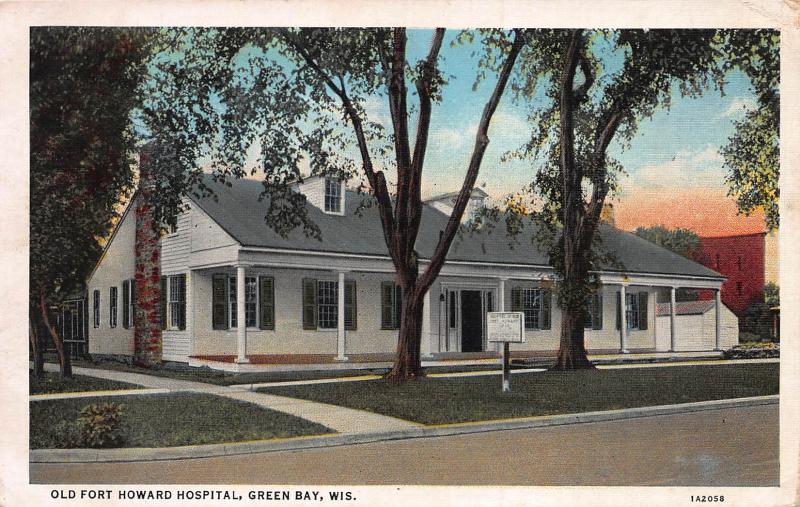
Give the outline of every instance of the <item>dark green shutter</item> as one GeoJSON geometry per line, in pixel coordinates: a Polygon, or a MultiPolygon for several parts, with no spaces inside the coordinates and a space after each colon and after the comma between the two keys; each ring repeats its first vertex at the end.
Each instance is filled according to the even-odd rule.
{"type": "Polygon", "coordinates": [[[135,328],[136,306],[136,292],[135,279],[131,279],[129,283],[131,295],[130,296],[130,303],[131,307],[130,312],[130,326],[135,328]]]}
{"type": "Polygon", "coordinates": [[[213,275],[212,284],[212,328],[216,330],[221,330],[228,329],[228,277],[223,274],[213,275]]]}
{"type": "Polygon", "coordinates": [[[619,330],[621,326],[621,313],[622,309],[621,298],[621,292],[617,292],[616,295],[616,329],[619,330]]]}
{"type": "Polygon", "coordinates": [[[313,279],[302,279],[302,285],[303,325],[303,329],[312,330],[317,328],[317,280],[313,279]]]}
{"type": "Polygon", "coordinates": [[[357,291],[356,282],[353,280],[345,280],[345,328],[348,330],[357,330],[357,291]]]}
{"type": "Polygon", "coordinates": [[[274,305],[274,281],[273,277],[259,276],[260,318],[259,328],[265,330],[275,330],[274,305]]]}
{"type": "Polygon", "coordinates": [[[159,307],[160,315],[161,329],[163,330],[167,329],[167,284],[168,278],[164,276],[160,276],[160,303],[159,307]]]}
{"type": "Polygon", "coordinates": [[[592,309],[593,313],[592,318],[592,329],[597,330],[601,330],[603,326],[603,298],[601,293],[596,293],[592,295],[592,309]]]}
{"type": "Polygon", "coordinates": [[[549,289],[542,289],[541,294],[542,302],[541,329],[546,330],[551,329],[551,306],[552,294],[549,289]]]}
{"type": "Polygon", "coordinates": [[[512,312],[519,312],[523,311],[522,304],[522,289],[519,287],[513,287],[511,293],[511,304],[512,312]]]}
{"type": "Polygon", "coordinates": [[[403,291],[400,286],[395,286],[395,306],[394,325],[394,329],[400,329],[402,316],[403,312],[403,297],[402,299],[403,291]]]}
{"type": "Polygon", "coordinates": [[[393,329],[394,325],[392,316],[393,312],[394,298],[394,286],[393,282],[381,282],[381,329],[393,329]]]}
{"type": "Polygon", "coordinates": [[[129,290],[130,283],[129,279],[122,282],[122,310],[123,326],[125,329],[129,329],[130,314],[130,288],[129,290]]]}
{"type": "Polygon", "coordinates": [[[641,292],[638,294],[639,302],[639,317],[638,328],[641,330],[646,330],[648,327],[648,292],[641,292]]]}
{"type": "Polygon", "coordinates": [[[186,330],[186,274],[182,274],[178,276],[178,330],[186,330]]]}

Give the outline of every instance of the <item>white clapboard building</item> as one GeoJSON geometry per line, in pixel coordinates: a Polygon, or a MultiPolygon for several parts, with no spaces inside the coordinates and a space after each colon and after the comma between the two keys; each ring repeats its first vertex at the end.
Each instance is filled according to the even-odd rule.
{"type": "MultiPolygon", "coordinates": [[[[321,228],[322,240],[311,238],[296,229],[284,239],[264,224],[266,204],[258,199],[263,188],[259,181],[236,180],[229,189],[206,178],[218,199],[187,197],[188,210],[179,215],[176,229],[161,239],[161,269],[166,312],[162,334],[163,360],[234,370],[248,370],[264,364],[339,364],[388,360],[395,350],[399,317],[399,292],[394,283],[394,268],[384,245],[377,207],[362,207],[364,196],[347,190],[344,184],[328,177],[307,178],[296,190],[306,194],[310,217],[321,228]]],[[[423,357],[493,356],[497,345],[486,342],[486,312],[500,310],[525,312],[526,343],[510,346],[515,355],[551,353],[558,348],[560,312],[551,289],[553,272],[545,252],[531,241],[531,231],[509,239],[500,228],[457,236],[439,277],[425,298],[422,344],[423,357]]],[[[725,277],[712,270],[605,223],[600,227],[604,249],[612,251],[623,268],[613,266],[600,272],[602,287],[591,299],[590,318],[586,325],[586,346],[589,352],[633,352],[667,350],[710,350],[727,348],[738,342],[738,332],[727,324],[729,311],[717,301],[707,303],[714,329],[703,328],[704,338],[681,328],[681,319],[672,314],[672,327],[657,325],[657,301],[674,299],[676,287],[719,290],[725,277]]],[[[133,350],[133,293],[135,232],[135,214],[126,211],[87,282],[90,354],[101,356],[129,357],[133,350]]],[[[442,197],[425,204],[417,248],[423,269],[447,221],[448,201],[442,197]]],[[[486,196],[479,191],[472,196],[477,203],[486,196]]]]}

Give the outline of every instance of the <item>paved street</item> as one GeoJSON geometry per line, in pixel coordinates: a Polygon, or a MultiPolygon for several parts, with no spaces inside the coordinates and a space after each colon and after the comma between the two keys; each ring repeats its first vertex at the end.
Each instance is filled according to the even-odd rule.
{"type": "Polygon", "coordinates": [[[323,449],[275,452],[251,455],[140,463],[30,464],[31,483],[289,484],[324,484],[539,485],[665,485],[769,486],[778,485],[778,405],[770,405],[577,425],[384,442],[323,449]]]}

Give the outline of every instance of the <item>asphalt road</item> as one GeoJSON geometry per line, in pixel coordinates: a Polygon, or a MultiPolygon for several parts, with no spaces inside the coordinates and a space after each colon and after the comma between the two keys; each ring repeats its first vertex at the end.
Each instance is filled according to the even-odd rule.
{"type": "Polygon", "coordinates": [[[338,484],[361,485],[404,484],[431,485],[533,485],[777,486],[779,476],[778,405],[771,405],[536,429],[488,432],[475,434],[362,444],[332,448],[276,452],[248,455],[142,463],[30,464],[31,483],[138,484],[338,484]]]}

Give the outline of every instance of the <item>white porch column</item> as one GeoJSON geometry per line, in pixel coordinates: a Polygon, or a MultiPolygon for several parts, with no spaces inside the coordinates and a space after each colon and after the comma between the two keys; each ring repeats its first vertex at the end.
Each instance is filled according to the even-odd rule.
{"type": "Polygon", "coordinates": [[[195,344],[195,340],[193,332],[194,324],[193,290],[192,277],[192,271],[190,270],[186,272],[185,285],[185,302],[186,306],[185,325],[188,341],[188,355],[190,356],[194,355],[195,344]]]}
{"type": "Polygon", "coordinates": [[[505,286],[506,278],[500,278],[498,286],[498,309],[497,311],[501,312],[505,312],[505,286]]]}
{"type": "Polygon", "coordinates": [[[338,286],[337,293],[338,297],[337,314],[337,361],[345,361],[348,359],[345,355],[345,342],[346,338],[345,319],[345,271],[338,271],[338,286]]]}
{"type": "Polygon", "coordinates": [[[236,266],[237,272],[236,293],[237,315],[237,363],[247,363],[249,362],[246,356],[247,335],[246,324],[245,301],[245,266],[241,264],[236,266]]]}
{"type": "Polygon", "coordinates": [[[626,285],[622,284],[620,294],[620,353],[628,353],[628,341],[626,307],[626,285]]]}
{"type": "Polygon", "coordinates": [[[669,351],[673,353],[676,349],[676,338],[677,334],[676,325],[676,287],[670,287],[670,347],[669,351]]]}
{"type": "Polygon", "coordinates": [[[431,330],[430,311],[431,311],[430,298],[430,289],[424,294],[423,305],[422,325],[421,334],[421,358],[432,358],[431,330]]]}
{"type": "Polygon", "coordinates": [[[721,306],[722,308],[721,299],[721,290],[717,289],[715,292],[715,351],[722,351],[721,340],[721,306]]]}
{"type": "MultiPolygon", "coordinates": [[[[505,312],[505,292],[506,282],[507,278],[499,278],[498,287],[497,311],[501,312],[505,312]]],[[[494,347],[497,352],[501,351],[503,346],[501,343],[497,342],[494,347]]]]}

